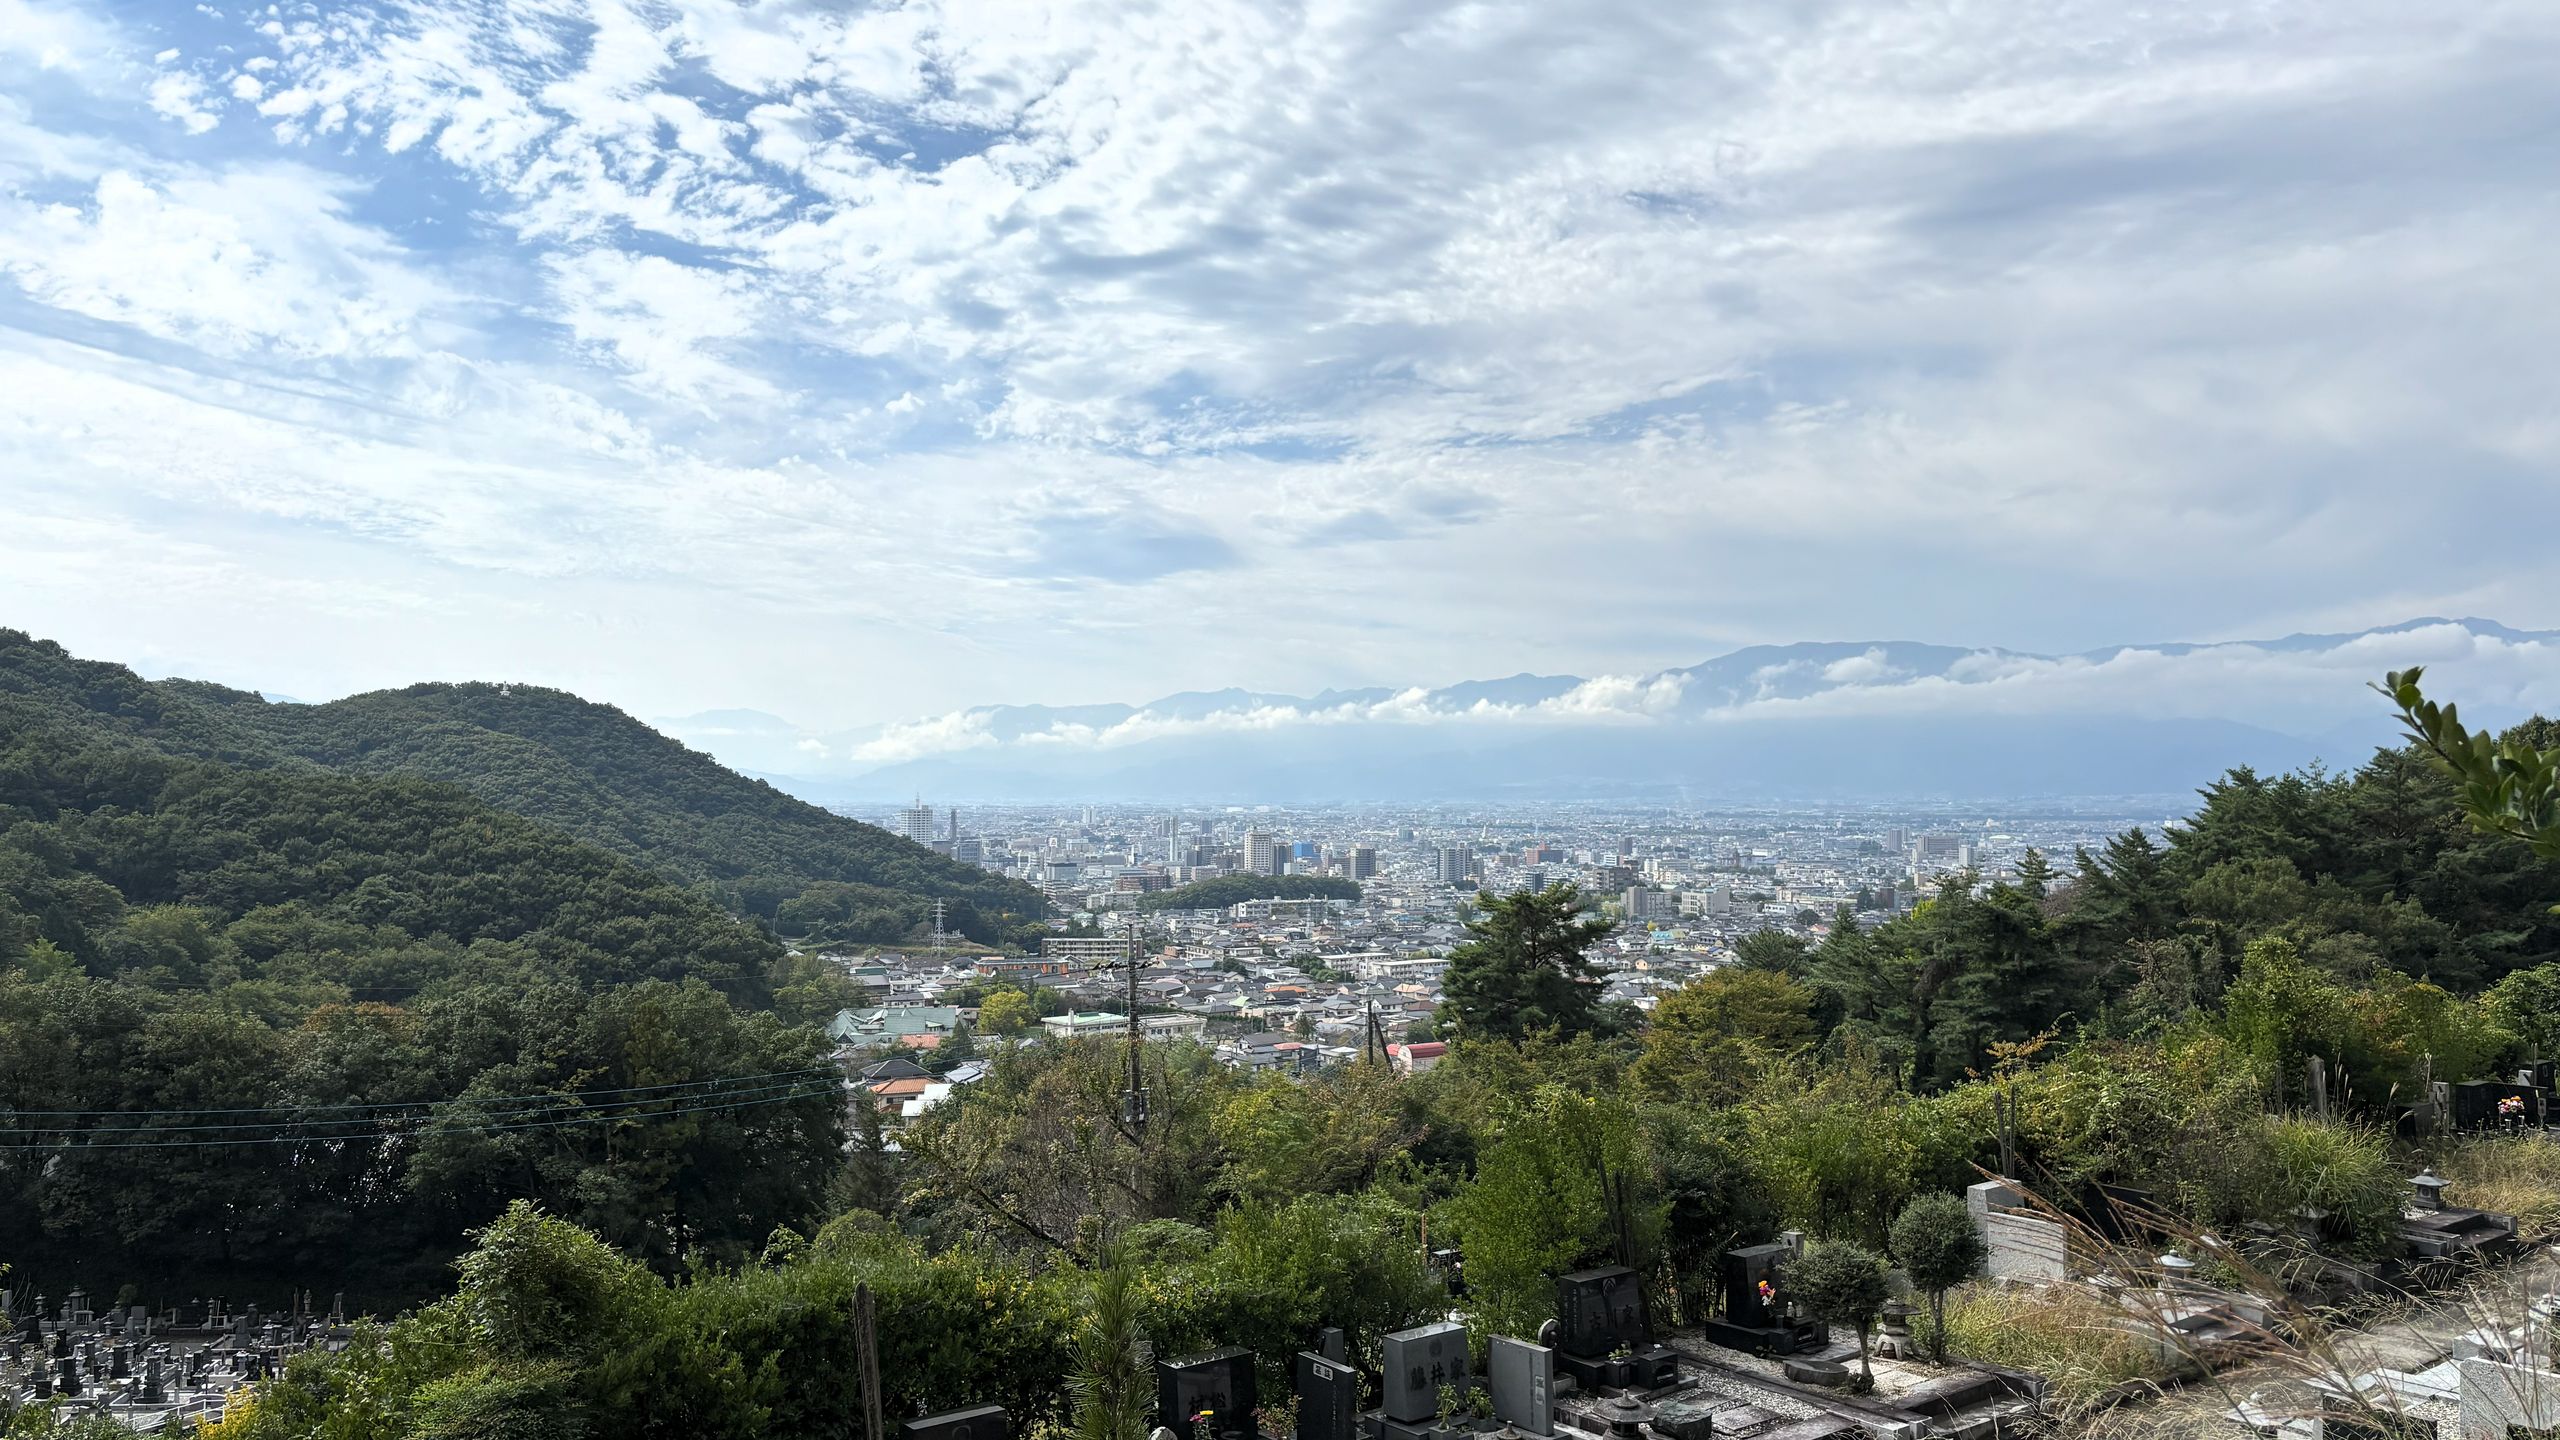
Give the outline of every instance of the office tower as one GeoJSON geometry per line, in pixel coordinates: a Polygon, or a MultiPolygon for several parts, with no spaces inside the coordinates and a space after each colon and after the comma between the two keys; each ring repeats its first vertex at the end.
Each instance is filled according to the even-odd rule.
{"type": "Polygon", "coordinates": [[[1377,853],[1374,847],[1360,844],[1351,850],[1348,867],[1349,878],[1358,881],[1373,878],[1377,873],[1377,853]]]}
{"type": "Polygon", "coordinates": [[[1246,831],[1243,841],[1242,871],[1255,875],[1273,875],[1281,873],[1281,852],[1267,832],[1257,828],[1246,831]]]}
{"type": "Polygon", "coordinates": [[[929,844],[934,838],[934,812],[932,807],[924,805],[919,798],[917,803],[900,811],[898,821],[899,832],[906,838],[920,844],[929,844]]]}

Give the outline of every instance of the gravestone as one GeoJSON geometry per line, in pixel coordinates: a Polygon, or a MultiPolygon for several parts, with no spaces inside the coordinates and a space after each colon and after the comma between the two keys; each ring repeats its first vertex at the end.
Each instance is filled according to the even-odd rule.
{"type": "Polygon", "coordinates": [[[1726,1314],[1701,1326],[1706,1338],[1714,1343],[1761,1356],[1785,1356],[1815,1349],[1828,1342],[1827,1326],[1795,1317],[1785,1286],[1785,1265],[1797,1254],[1794,1246],[1781,1243],[1738,1248],[1725,1253],[1722,1265],[1726,1314]]]}
{"type": "Polygon", "coordinates": [[[1241,1347],[1228,1347],[1174,1360],[1158,1362],[1159,1422],[1175,1432],[1176,1440],[1214,1440],[1229,1433],[1252,1435],[1257,1398],[1252,1352],[1241,1347]]]}
{"type": "Polygon", "coordinates": [[[1469,1348],[1464,1326],[1454,1322],[1439,1322],[1389,1334],[1384,1337],[1381,1407],[1387,1419],[1411,1424],[1436,1418],[1442,1385],[1466,1389],[1469,1375],[1469,1348]]]}
{"type": "Polygon", "coordinates": [[[1791,1253],[1787,1246],[1773,1244],[1734,1249],[1724,1256],[1723,1269],[1727,1322],[1743,1328],[1758,1329],[1778,1325],[1785,1304],[1779,1287],[1783,1278],[1783,1267],[1791,1253]]]}
{"type": "Polygon", "coordinates": [[[1009,1415],[1001,1406],[988,1405],[901,1421],[899,1425],[900,1440],[1009,1440],[1009,1415]]]}
{"type": "Polygon", "coordinates": [[[1324,1355],[1302,1351],[1295,1356],[1293,1381],[1297,1404],[1295,1440],[1358,1440],[1362,1377],[1356,1368],[1324,1355]]]}
{"type": "Polygon", "coordinates": [[[155,1351],[146,1358],[144,1374],[140,1398],[144,1404],[164,1404],[167,1398],[161,1358],[155,1351]]]}
{"type": "Polygon", "coordinates": [[[1495,1418],[1527,1434],[1545,1436],[1554,1434],[1554,1404],[1553,1383],[1555,1354],[1554,1349],[1509,1337],[1493,1337],[1489,1346],[1488,1371],[1495,1418]]]}
{"type": "Polygon", "coordinates": [[[2474,1131],[2509,1126],[2541,1125],[2541,1094],[2530,1086],[2494,1081],[2469,1081],[2451,1085],[2453,1125],[2457,1130],[2474,1131]]]}
{"type": "Polygon", "coordinates": [[[1634,1350],[1650,1344],[1652,1339],[1646,1320],[1640,1277],[1629,1267],[1613,1266],[1574,1272],[1560,1277],[1557,1283],[1557,1308],[1560,1327],[1559,1348],[1569,1355],[1586,1358],[1604,1357],[1620,1349],[1634,1350]]]}
{"type": "Polygon", "coordinates": [[[81,1381],[77,1360],[67,1354],[55,1360],[56,1374],[55,1387],[63,1396],[76,1397],[81,1393],[81,1381]]]}

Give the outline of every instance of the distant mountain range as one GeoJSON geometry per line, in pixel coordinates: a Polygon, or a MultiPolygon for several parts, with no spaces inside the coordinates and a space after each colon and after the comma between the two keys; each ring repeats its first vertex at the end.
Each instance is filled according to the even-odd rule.
{"type": "Polygon", "coordinates": [[[862,730],[808,731],[762,711],[717,711],[655,722],[668,733],[819,802],[1117,800],[1156,803],[1619,799],[1648,800],[2177,796],[2233,767],[2352,766],[2394,735],[2384,705],[2364,687],[2386,670],[2426,663],[2443,694],[2487,722],[2560,707],[2560,631],[2522,631],[2489,620],[2427,618],[2356,632],[2258,641],[2121,645],[2063,656],[1885,640],[1753,646],[1684,667],[1626,676],[1520,675],[1434,687],[1331,690],[1307,697],[1236,690],[1179,693],[1141,704],[991,705],[862,730]]]}

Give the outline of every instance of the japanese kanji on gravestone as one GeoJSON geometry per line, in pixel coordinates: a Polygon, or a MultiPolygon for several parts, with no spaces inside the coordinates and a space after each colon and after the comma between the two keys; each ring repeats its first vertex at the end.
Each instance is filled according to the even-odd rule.
{"type": "Polygon", "coordinates": [[[1241,1347],[1229,1347],[1175,1360],[1157,1362],[1159,1423],[1174,1432],[1178,1440],[1215,1440],[1228,1434],[1252,1435],[1257,1398],[1252,1352],[1241,1347]]]}
{"type": "Polygon", "coordinates": [[[1469,1388],[1469,1350],[1464,1326],[1453,1322],[1439,1322],[1389,1334],[1383,1338],[1382,1410],[1388,1419],[1410,1424],[1430,1420],[1438,1414],[1441,1387],[1469,1388]]]}
{"type": "Polygon", "coordinates": [[[1360,1424],[1361,1375],[1357,1368],[1319,1353],[1301,1351],[1294,1359],[1293,1377],[1297,1411],[1294,1440],[1357,1440],[1360,1424]]]}

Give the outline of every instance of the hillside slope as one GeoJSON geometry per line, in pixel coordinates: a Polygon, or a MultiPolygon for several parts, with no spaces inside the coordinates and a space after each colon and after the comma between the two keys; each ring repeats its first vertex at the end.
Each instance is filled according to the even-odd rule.
{"type": "Polygon", "coordinates": [[[1038,921],[1047,907],[1035,889],[956,862],[881,829],[822,810],[720,766],[615,709],[555,690],[487,684],[424,684],[311,706],[271,703],[254,694],[191,680],[145,681],[123,666],[74,658],[56,644],[0,630],[0,736],[32,725],[153,754],[265,769],[326,771],[351,776],[408,776],[452,784],[490,804],[626,856],[669,880],[714,889],[723,903],[791,930],[820,925],[828,938],[853,941],[900,939],[926,923],[934,898],[950,901],[952,926],[991,943],[1038,921]]]}

